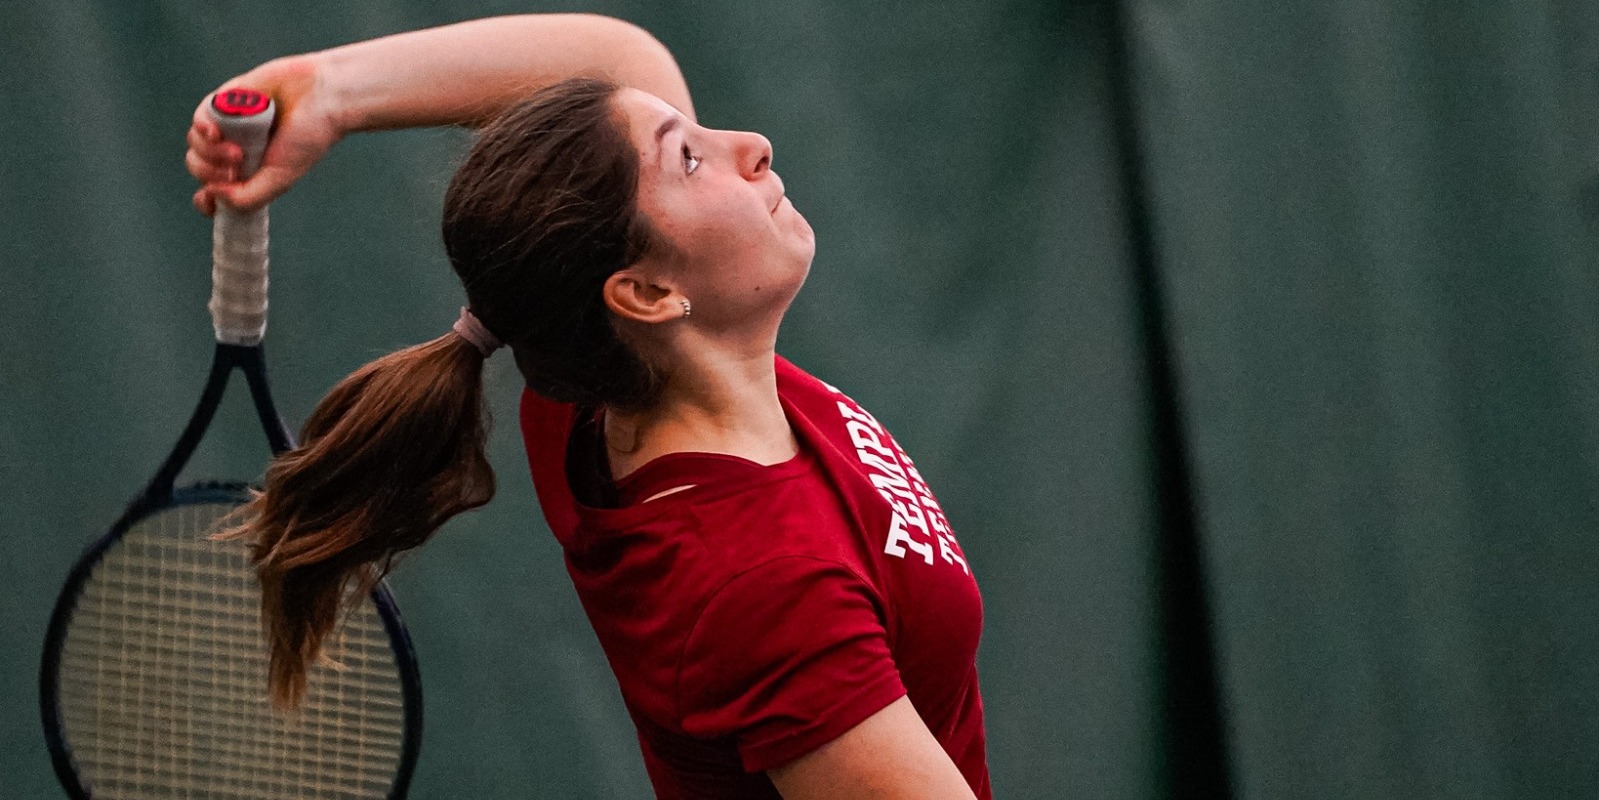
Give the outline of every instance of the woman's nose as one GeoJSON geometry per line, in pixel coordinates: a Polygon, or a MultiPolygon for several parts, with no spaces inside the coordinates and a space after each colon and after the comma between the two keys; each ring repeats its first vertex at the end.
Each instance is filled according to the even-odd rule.
{"type": "Polygon", "coordinates": [[[746,178],[751,179],[757,178],[770,169],[772,157],[772,145],[766,137],[758,133],[748,132],[738,132],[735,141],[735,150],[737,154],[737,162],[746,178]]]}

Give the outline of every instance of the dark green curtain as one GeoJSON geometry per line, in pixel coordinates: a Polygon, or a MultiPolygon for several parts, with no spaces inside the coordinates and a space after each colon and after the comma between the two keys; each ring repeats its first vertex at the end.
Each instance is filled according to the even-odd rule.
{"type": "Polygon", "coordinates": [[[1599,6],[1573,3],[1430,3],[1365,0],[1288,4],[1138,0],[1127,5],[1160,268],[1193,463],[1234,772],[1240,796],[1264,798],[1544,798],[1593,796],[1599,788],[1599,658],[1599,506],[1599,238],[1599,6]]]}
{"type": "MultiPolygon", "coordinates": [[[[1320,2],[1297,5],[1027,0],[916,5],[727,0],[681,8],[635,1],[579,6],[644,24],[678,54],[706,124],[766,132],[791,195],[818,231],[818,258],[780,343],[786,355],[854,395],[893,428],[941,496],[981,581],[988,619],[980,657],[996,794],[1009,798],[1277,797],[1567,797],[1598,791],[1595,557],[1599,278],[1599,14],[1580,6],[1320,2]]],[[[505,2],[69,2],[0,4],[0,275],[0,776],[0,797],[57,798],[35,711],[38,652],[55,589],[84,544],[104,530],[164,453],[192,405],[211,346],[206,312],[209,224],[189,209],[180,138],[196,99],[221,80],[271,56],[475,16],[558,8],[505,2]]],[[[613,681],[535,508],[513,420],[518,376],[498,359],[489,368],[499,499],[449,526],[392,578],[422,659],[429,723],[413,797],[647,797],[647,782],[613,681]]],[[[439,197],[467,134],[425,130],[352,138],[274,207],[273,308],[267,355],[284,412],[298,420],[335,380],[379,353],[438,335],[460,301],[436,240],[439,197]]],[[[236,392],[190,472],[258,475],[265,448],[236,392]]]]}

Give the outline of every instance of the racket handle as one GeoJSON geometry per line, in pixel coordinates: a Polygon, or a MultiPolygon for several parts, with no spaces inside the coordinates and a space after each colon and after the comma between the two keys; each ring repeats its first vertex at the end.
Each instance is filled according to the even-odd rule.
{"type": "MultiPolygon", "coordinates": [[[[268,276],[268,212],[266,206],[251,212],[238,211],[219,200],[213,224],[213,291],[209,305],[217,340],[221,343],[252,346],[262,342],[266,325],[268,276]]],[[[258,167],[268,142],[276,108],[269,96],[252,90],[235,88],[214,94],[206,106],[225,139],[241,147],[244,157],[238,179],[247,179],[258,167]]]]}

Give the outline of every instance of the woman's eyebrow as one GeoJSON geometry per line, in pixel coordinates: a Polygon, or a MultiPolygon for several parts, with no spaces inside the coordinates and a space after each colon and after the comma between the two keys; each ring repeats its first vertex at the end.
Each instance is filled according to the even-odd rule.
{"type": "Polygon", "coordinates": [[[661,149],[663,139],[666,134],[677,127],[681,124],[681,117],[674,115],[669,117],[657,127],[653,137],[657,150],[657,161],[659,162],[664,155],[661,149]]]}

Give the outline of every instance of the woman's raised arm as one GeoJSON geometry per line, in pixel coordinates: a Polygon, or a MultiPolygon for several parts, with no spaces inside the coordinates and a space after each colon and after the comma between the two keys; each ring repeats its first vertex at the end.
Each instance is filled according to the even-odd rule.
{"type": "Polygon", "coordinates": [[[576,75],[597,75],[657,95],[693,119],[694,113],[688,89],[676,62],[662,44],[641,28],[617,19],[588,14],[543,14],[487,18],[378,38],[308,54],[278,58],[224,83],[221,88],[243,86],[272,94],[279,105],[277,127],[258,173],[244,184],[231,181],[239,150],[223,142],[202,107],[197,109],[188,137],[187,168],[203,184],[193,199],[202,213],[213,213],[217,196],[246,210],[271,201],[305,173],[343,136],[352,132],[423,126],[473,124],[488,118],[539,87],[576,75]]]}

